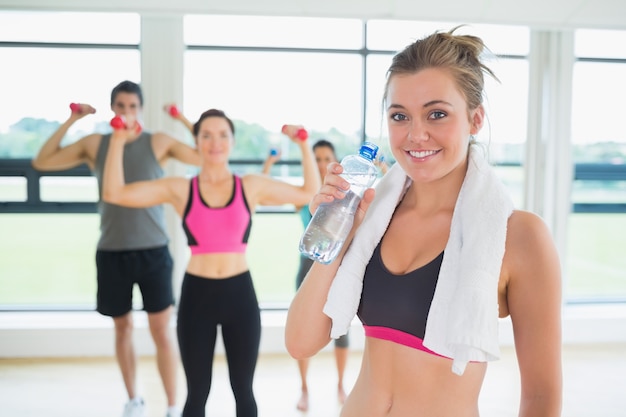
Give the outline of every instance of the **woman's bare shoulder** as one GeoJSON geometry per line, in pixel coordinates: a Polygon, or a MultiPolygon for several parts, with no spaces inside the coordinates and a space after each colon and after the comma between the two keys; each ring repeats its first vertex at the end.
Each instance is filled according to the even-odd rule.
{"type": "Polygon", "coordinates": [[[558,268],[559,260],[555,244],[549,227],[542,217],[532,212],[521,210],[517,210],[509,217],[506,242],[504,265],[509,274],[509,280],[518,277],[537,277],[544,276],[546,271],[554,272],[558,268]]]}
{"type": "Polygon", "coordinates": [[[507,236],[508,238],[512,233],[515,237],[519,234],[524,234],[538,232],[547,227],[547,226],[543,218],[537,214],[526,210],[514,210],[509,218],[507,236]]]}

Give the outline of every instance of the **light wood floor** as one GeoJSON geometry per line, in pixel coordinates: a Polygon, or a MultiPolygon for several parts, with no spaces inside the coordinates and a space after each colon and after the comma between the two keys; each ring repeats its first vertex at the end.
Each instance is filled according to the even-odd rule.
{"type": "MultiPolygon", "coordinates": [[[[65,359],[0,359],[0,416],[38,417],[120,417],[125,398],[119,371],[113,358],[69,358],[65,359]]],[[[608,345],[589,347],[564,347],[564,400],[563,417],[626,417],[626,345],[608,345]]],[[[255,388],[260,417],[337,417],[340,409],[336,396],[336,378],[332,354],[323,352],[311,361],[309,383],[311,408],[308,413],[298,412],[295,407],[300,388],[296,364],[289,356],[280,354],[261,355],[256,373],[255,388]]],[[[481,417],[516,417],[519,394],[518,374],[513,349],[503,349],[503,358],[489,366],[480,401],[481,417]]],[[[227,377],[227,368],[223,357],[219,356],[214,371],[213,385],[207,405],[207,417],[234,417],[234,404],[227,377]]],[[[148,417],[164,417],[165,403],[153,357],[143,357],[139,364],[140,385],[148,406],[148,417]]],[[[356,377],[360,363],[360,352],[351,352],[345,381],[347,390],[351,387],[356,377]]],[[[179,403],[184,403],[185,387],[182,369],[179,373],[179,403]]]]}

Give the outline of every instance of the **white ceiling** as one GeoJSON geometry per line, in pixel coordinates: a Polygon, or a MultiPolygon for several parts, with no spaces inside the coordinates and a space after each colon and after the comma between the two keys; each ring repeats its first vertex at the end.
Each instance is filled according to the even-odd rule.
{"type": "Polygon", "coordinates": [[[415,0],[101,0],[0,0],[0,9],[35,10],[110,11],[177,14],[196,13],[270,15],[341,17],[443,21],[463,23],[492,23],[524,25],[542,29],[593,28],[626,29],[626,0],[443,0],[439,1],[415,0]]]}

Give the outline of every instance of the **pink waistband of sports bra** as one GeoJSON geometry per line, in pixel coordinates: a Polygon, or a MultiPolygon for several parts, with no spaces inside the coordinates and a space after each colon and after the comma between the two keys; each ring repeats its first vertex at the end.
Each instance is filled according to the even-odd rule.
{"type": "Polygon", "coordinates": [[[409,347],[420,350],[433,355],[449,359],[451,359],[447,357],[436,353],[423,345],[423,340],[416,336],[406,333],[402,331],[390,328],[378,326],[368,326],[364,325],[365,335],[368,337],[385,340],[400,344],[409,347]]]}

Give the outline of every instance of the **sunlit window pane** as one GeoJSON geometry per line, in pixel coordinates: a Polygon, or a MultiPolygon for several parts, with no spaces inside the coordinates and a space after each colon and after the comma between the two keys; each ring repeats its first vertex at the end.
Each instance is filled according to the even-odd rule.
{"type": "MultiPolygon", "coordinates": [[[[575,181],[572,188],[572,203],[578,203],[626,204],[626,180],[621,181],[599,180],[586,180],[584,181],[575,181]]],[[[626,234],[626,228],[622,231],[626,234]]]]}
{"type": "Polygon", "coordinates": [[[447,31],[458,24],[447,22],[431,22],[419,21],[395,20],[380,20],[374,19],[367,21],[367,48],[371,50],[378,50],[399,51],[403,49],[411,43],[436,31],[440,30],[447,31]]]}
{"type": "Polygon", "coordinates": [[[185,31],[184,35],[185,43],[189,45],[210,45],[260,47],[326,48],[331,49],[358,49],[363,46],[362,21],[357,19],[323,18],[290,17],[248,16],[205,15],[187,15],[184,21],[185,31]]]}
{"type": "Polygon", "coordinates": [[[574,66],[573,78],[572,105],[572,141],[574,145],[574,161],[582,162],[626,163],[623,158],[626,153],[626,129],[624,129],[624,119],[625,109],[622,98],[626,96],[626,63],[578,62],[574,66]],[[617,156],[621,153],[622,157],[617,156]]]}
{"type": "Polygon", "coordinates": [[[70,143],[89,133],[110,131],[109,122],[113,114],[110,108],[110,94],[113,87],[123,80],[128,79],[139,83],[140,75],[140,55],[138,50],[55,48],[0,48],[0,62],[21,63],[2,67],[3,75],[0,80],[0,149],[10,150],[9,154],[2,157],[19,158],[33,158],[43,143],[70,115],[69,103],[74,102],[88,103],[96,108],[96,114],[87,116],[75,123],[70,129],[62,144],[70,143]]]}
{"type": "MultiPolygon", "coordinates": [[[[324,136],[336,143],[338,154],[354,153],[360,140],[362,85],[361,57],[355,54],[292,53],[217,51],[187,51],[185,58],[184,97],[186,114],[195,121],[203,111],[212,107],[222,109],[233,119],[237,121],[236,143],[232,158],[264,159],[271,147],[283,148],[291,142],[287,137],[279,133],[283,124],[303,124],[309,131],[311,141],[324,136]]],[[[300,154],[297,149],[288,146],[281,156],[288,159],[300,159],[300,154]]]]}
{"type": "Polygon", "coordinates": [[[575,55],[579,57],[604,58],[626,58],[626,31],[622,30],[620,31],[584,29],[580,29],[575,31],[575,55]]]}
{"type": "Polygon", "coordinates": [[[624,273],[626,269],[626,258],[623,251],[626,246],[626,214],[613,214],[601,213],[595,214],[582,213],[570,215],[569,222],[570,238],[568,242],[567,275],[565,294],[566,299],[573,301],[579,300],[618,299],[623,300],[626,296],[626,281],[624,273]]]}
{"type": "Polygon", "coordinates": [[[295,282],[299,260],[298,243],[303,230],[302,222],[299,214],[294,213],[288,214],[256,214],[253,221],[253,227],[248,246],[248,260],[255,287],[260,304],[264,307],[278,306],[285,309],[295,293],[295,282]],[[268,241],[271,246],[268,250],[268,241]],[[273,237],[269,241],[268,236],[273,237]]]}
{"type": "Polygon", "coordinates": [[[97,202],[99,198],[97,181],[95,177],[79,177],[45,176],[40,178],[41,201],[64,202],[97,202]]]}
{"type": "MultiPolygon", "coordinates": [[[[513,164],[505,165],[496,161],[494,164],[494,169],[498,177],[503,183],[507,189],[515,207],[519,208],[523,207],[523,197],[524,175],[524,171],[522,166],[513,164]]],[[[491,146],[490,148],[489,147],[491,153],[491,146]]]]}
{"type": "Polygon", "coordinates": [[[522,162],[524,145],[527,139],[528,92],[529,74],[528,61],[524,59],[509,59],[501,58],[485,62],[492,69],[499,81],[485,75],[485,95],[484,104],[486,112],[486,120],[477,138],[481,142],[489,144],[491,159],[498,162],[522,162]]]}
{"type": "Polygon", "coordinates": [[[367,70],[365,107],[365,129],[367,141],[368,140],[380,146],[380,153],[384,155],[389,161],[393,160],[388,144],[387,126],[383,106],[383,101],[384,88],[386,80],[386,71],[391,63],[392,55],[380,55],[368,55],[366,60],[367,70]]]}
{"type": "Polygon", "coordinates": [[[0,251],[2,258],[0,273],[0,307],[5,308],[63,305],[67,307],[95,308],[96,292],[95,252],[99,231],[99,218],[97,214],[30,214],[0,214],[0,251]]]}
{"type": "MultiPolygon", "coordinates": [[[[578,61],[574,64],[572,90],[572,118],[571,131],[574,162],[585,168],[587,179],[578,179],[572,184],[571,199],[574,204],[601,209],[602,205],[612,205],[610,211],[614,211],[626,202],[626,178],[615,179],[620,167],[626,165],[626,131],[623,126],[624,110],[622,98],[626,93],[626,62],[602,62],[603,58],[626,59],[626,50],[617,46],[626,43],[626,31],[586,30],[577,30],[575,36],[575,52],[578,57],[601,59],[594,61],[578,61]]],[[[571,213],[569,217],[567,265],[566,300],[609,300],[626,298],[626,283],[624,279],[625,261],[623,250],[626,245],[626,215],[622,213],[584,213],[571,213]]]]}
{"type": "Polygon", "coordinates": [[[66,12],[14,11],[1,11],[0,16],[0,40],[11,42],[40,42],[53,43],[58,42],[81,43],[129,44],[138,45],[140,38],[140,18],[138,14],[128,13],[100,13],[66,12]]]}
{"type": "MultiPolygon", "coordinates": [[[[386,50],[399,51],[416,40],[438,31],[446,32],[460,25],[459,23],[391,20],[368,20],[367,25],[367,48],[374,50],[386,50]]],[[[495,54],[527,55],[529,51],[529,28],[522,26],[511,26],[480,24],[466,24],[454,32],[461,34],[469,34],[481,37],[491,52],[495,54]]]]}
{"type": "Polygon", "coordinates": [[[7,202],[23,202],[27,200],[27,181],[25,177],[18,177],[2,176],[0,179],[0,201],[7,202]]]}

